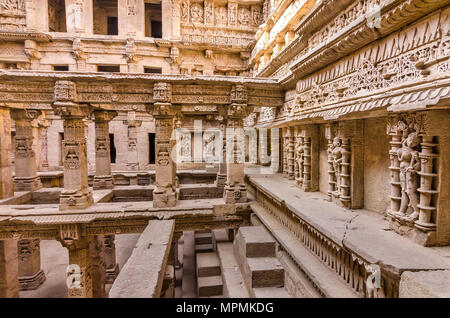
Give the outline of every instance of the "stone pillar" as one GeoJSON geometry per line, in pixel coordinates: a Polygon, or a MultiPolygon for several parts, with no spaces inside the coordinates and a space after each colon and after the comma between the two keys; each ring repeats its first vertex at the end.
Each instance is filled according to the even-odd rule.
{"type": "Polygon", "coordinates": [[[114,186],[114,182],[111,169],[110,144],[109,131],[109,121],[117,115],[117,112],[105,111],[94,111],[95,121],[95,155],[96,173],[94,177],[93,189],[112,189],[114,186]]]}
{"type": "Polygon", "coordinates": [[[17,243],[15,240],[0,240],[0,298],[19,298],[19,287],[18,266],[17,243]]]}
{"type": "Polygon", "coordinates": [[[12,175],[12,166],[11,159],[12,161],[11,129],[11,125],[10,110],[7,108],[0,107],[0,199],[4,199],[13,196],[14,192],[14,187],[12,175]]]}
{"type": "Polygon", "coordinates": [[[171,84],[165,83],[155,83],[153,90],[153,98],[155,102],[154,107],[153,115],[155,119],[156,133],[155,139],[156,147],[156,159],[155,178],[156,188],[153,193],[153,207],[172,207],[176,205],[178,197],[177,183],[176,178],[176,162],[172,157],[172,151],[176,141],[173,132],[174,115],[172,111],[171,98],[171,84]]]}
{"type": "Polygon", "coordinates": [[[68,81],[58,81],[55,85],[55,101],[53,105],[56,113],[61,116],[64,121],[64,136],[63,147],[64,169],[64,188],[60,196],[60,210],[84,209],[93,204],[92,192],[88,186],[88,169],[87,150],[85,132],[85,123],[83,120],[89,113],[88,107],[84,105],[80,105],[76,103],[76,90],[75,83],[68,81]]]}
{"type": "Polygon", "coordinates": [[[222,156],[219,165],[219,169],[216,180],[216,185],[219,190],[217,191],[222,191],[223,194],[227,176],[227,162],[226,141],[226,125],[222,124],[220,124],[220,128],[223,140],[222,145],[222,156]]]}
{"type": "Polygon", "coordinates": [[[60,227],[60,241],[62,245],[68,249],[69,255],[69,264],[67,268],[67,276],[68,298],[90,298],[95,297],[100,298],[105,297],[105,272],[106,266],[104,261],[103,242],[98,236],[89,236],[85,235],[85,229],[79,224],[62,224],[60,227]]]}
{"type": "Polygon", "coordinates": [[[42,186],[40,179],[37,175],[37,171],[35,153],[32,147],[33,145],[33,139],[32,120],[36,119],[40,114],[40,111],[26,110],[13,110],[11,113],[16,125],[15,148],[15,172],[14,185],[15,191],[34,191],[41,188],[42,186]]]}
{"type": "Polygon", "coordinates": [[[104,260],[106,267],[106,283],[111,284],[115,281],[116,278],[119,273],[119,266],[116,262],[115,238],[115,235],[103,235],[104,253],[104,260]]]}
{"type": "Polygon", "coordinates": [[[303,161],[303,173],[302,171],[303,180],[302,187],[305,192],[314,191],[319,191],[319,125],[307,125],[304,129],[303,147],[304,151],[303,153],[304,157],[303,161]]]}
{"type": "Polygon", "coordinates": [[[36,289],[44,282],[46,278],[44,273],[41,268],[40,247],[40,239],[24,239],[18,241],[18,255],[19,277],[20,290],[32,290],[36,289]]]}
{"type": "Polygon", "coordinates": [[[172,15],[171,19],[172,27],[171,39],[174,41],[178,41],[181,40],[181,22],[180,24],[181,18],[181,5],[180,0],[173,0],[172,3],[172,15]]]}
{"type": "Polygon", "coordinates": [[[287,159],[287,172],[288,178],[289,180],[293,180],[295,179],[294,168],[294,142],[293,129],[288,127],[287,131],[289,132],[288,135],[288,140],[287,159]]]}
{"type": "Polygon", "coordinates": [[[48,171],[49,169],[48,158],[48,138],[47,136],[48,128],[51,124],[49,120],[43,120],[39,122],[38,139],[39,137],[39,148],[40,154],[39,159],[39,171],[48,171]]]}
{"type": "Polygon", "coordinates": [[[227,134],[226,138],[227,166],[227,179],[224,194],[225,203],[229,204],[247,201],[247,194],[244,179],[245,145],[243,125],[244,125],[244,119],[248,112],[246,88],[242,85],[237,85],[232,88],[231,95],[231,100],[232,104],[228,107],[227,134]]]}
{"type": "Polygon", "coordinates": [[[139,164],[137,144],[137,128],[141,126],[142,122],[141,120],[136,120],[136,115],[134,111],[130,111],[128,114],[128,119],[122,122],[128,126],[128,143],[127,168],[132,171],[136,171],[139,170],[139,164]]]}
{"type": "Polygon", "coordinates": [[[161,1],[162,21],[162,38],[165,39],[169,40],[171,38],[172,28],[172,22],[173,24],[172,17],[172,4],[171,0],[163,0],[161,1]]]}
{"type": "Polygon", "coordinates": [[[99,236],[89,236],[89,256],[91,260],[92,270],[92,294],[94,298],[105,298],[106,296],[105,286],[106,280],[106,271],[107,269],[105,261],[105,251],[104,247],[103,238],[99,236]]]}

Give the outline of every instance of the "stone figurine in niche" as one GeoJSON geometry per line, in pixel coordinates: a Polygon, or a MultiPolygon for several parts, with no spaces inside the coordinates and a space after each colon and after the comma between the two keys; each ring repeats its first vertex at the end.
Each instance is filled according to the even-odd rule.
{"type": "Polygon", "coordinates": [[[343,153],[343,149],[341,146],[341,141],[339,137],[334,137],[333,142],[331,149],[331,154],[332,158],[333,166],[336,182],[336,186],[335,190],[338,191],[340,190],[340,176],[342,159],[343,153]]]}
{"type": "Polygon", "coordinates": [[[296,142],[295,149],[295,155],[297,163],[298,169],[298,175],[300,179],[302,179],[303,173],[303,166],[304,158],[303,160],[304,147],[300,139],[298,138],[296,142]]]}
{"type": "Polygon", "coordinates": [[[419,173],[421,166],[418,149],[420,144],[420,137],[417,132],[412,132],[402,141],[402,147],[398,150],[397,154],[400,165],[400,172],[401,194],[402,192],[400,209],[397,213],[398,216],[403,218],[406,217],[408,221],[414,221],[418,219],[419,215],[419,210],[418,206],[419,202],[419,195],[418,191],[420,179],[419,173]],[[405,215],[410,205],[414,211],[409,216],[405,215]]]}

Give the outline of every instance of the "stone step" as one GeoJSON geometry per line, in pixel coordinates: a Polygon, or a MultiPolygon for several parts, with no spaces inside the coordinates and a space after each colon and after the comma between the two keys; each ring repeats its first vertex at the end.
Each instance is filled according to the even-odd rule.
{"type": "Polygon", "coordinates": [[[217,229],[212,231],[213,237],[213,241],[217,243],[226,242],[230,242],[228,231],[225,229],[217,229]]]}
{"type": "Polygon", "coordinates": [[[272,234],[277,240],[289,256],[299,267],[306,277],[308,281],[312,282],[316,289],[323,295],[328,298],[353,298],[357,296],[340,278],[322,263],[319,259],[303,246],[293,234],[286,228],[280,225],[278,221],[264,208],[258,203],[253,203],[252,209],[265,226],[271,229],[272,234]]]}
{"type": "Polygon", "coordinates": [[[197,293],[198,297],[203,297],[218,296],[223,294],[223,288],[222,277],[220,276],[210,276],[208,277],[198,277],[197,280],[197,293]]]}
{"type": "Polygon", "coordinates": [[[261,256],[260,258],[247,258],[247,261],[244,272],[244,279],[249,281],[248,287],[254,288],[269,287],[284,287],[284,269],[281,264],[276,258],[270,257],[266,258],[261,256]]]}
{"type": "Polygon", "coordinates": [[[283,288],[271,287],[268,287],[264,288],[253,288],[253,293],[255,298],[292,298],[292,296],[283,288]]]}
{"type": "Polygon", "coordinates": [[[195,252],[198,253],[209,253],[213,252],[213,244],[196,244],[195,247],[195,252]]]}
{"type": "Polygon", "coordinates": [[[223,296],[227,298],[249,298],[250,296],[244,282],[244,279],[233,251],[233,243],[229,242],[217,243],[217,251],[220,263],[221,270],[223,283],[223,296]]]}
{"type": "Polygon", "coordinates": [[[219,259],[216,253],[200,253],[196,255],[197,273],[197,277],[201,277],[216,276],[221,275],[221,272],[219,259]]]}
{"type": "Polygon", "coordinates": [[[276,242],[265,229],[261,226],[252,226],[248,227],[240,227],[234,243],[238,245],[238,247],[242,252],[244,256],[249,258],[260,257],[275,257],[276,247],[276,242]]]}
{"type": "Polygon", "coordinates": [[[205,233],[200,233],[196,232],[195,235],[195,244],[212,244],[212,236],[211,232],[205,233]]]}

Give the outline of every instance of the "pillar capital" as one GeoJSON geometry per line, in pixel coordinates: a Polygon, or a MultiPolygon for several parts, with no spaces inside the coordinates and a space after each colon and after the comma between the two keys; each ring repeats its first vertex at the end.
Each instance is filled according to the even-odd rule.
{"type": "Polygon", "coordinates": [[[27,121],[31,121],[36,119],[43,113],[39,110],[25,109],[12,109],[11,112],[11,116],[13,120],[18,121],[22,121],[20,120],[27,121]]]}
{"type": "Polygon", "coordinates": [[[108,122],[110,121],[118,115],[119,114],[115,111],[101,110],[94,110],[93,112],[95,120],[95,122],[108,122]]]}

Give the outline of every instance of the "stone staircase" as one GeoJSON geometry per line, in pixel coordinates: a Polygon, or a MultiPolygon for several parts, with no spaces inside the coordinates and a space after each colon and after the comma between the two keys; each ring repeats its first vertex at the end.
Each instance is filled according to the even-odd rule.
{"type": "Polygon", "coordinates": [[[212,253],[213,251],[213,240],[211,231],[196,231],[195,234],[195,253],[212,253]]]}
{"type": "Polygon", "coordinates": [[[259,298],[286,298],[291,297],[284,288],[285,271],[283,267],[276,257],[276,242],[262,226],[254,226],[250,227],[240,227],[233,244],[235,255],[250,297],[259,298]]]}
{"type": "Polygon", "coordinates": [[[220,262],[217,254],[214,250],[213,243],[213,233],[210,231],[201,231],[195,233],[196,270],[197,284],[197,297],[215,297],[223,295],[223,284],[221,274],[220,262]]]}

